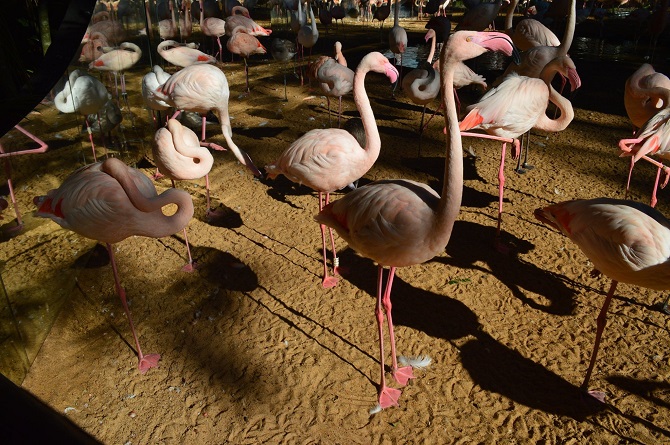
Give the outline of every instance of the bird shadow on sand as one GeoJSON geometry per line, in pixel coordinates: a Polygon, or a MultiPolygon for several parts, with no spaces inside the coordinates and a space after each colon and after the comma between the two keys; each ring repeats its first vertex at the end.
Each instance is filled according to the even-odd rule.
{"type": "Polygon", "coordinates": [[[513,296],[529,306],[553,315],[569,315],[573,313],[576,304],[573,298],[574,290],[566,285],[566,279],[540,268],[533,264],[524,260],[519,254],[527,253],[534,248],[532,244],[504,231],[501,235],[502,242],[511,247],[509,254],[503,254],[494,249],[495,225],[488,226],[466,221],[457,221],[454,226],[453,233],[446,250],[449,257],[435,257],[433,261],[468,270],[476,270],[486,274],[491,274],[512,292],[513,296]],[[533,293],[545,298],[547,302],[537,301],[527,293],[533,293]],[[490,270],[479,266],[478,263],[485,263],[490,270]]]}
{"type": "MultiPolygon", "coordinates": [[[[401,325],[423,332],[432,337],[441,338],[450,342],[459,350],[462,364],[476,384],[485,390],[499,394],[524,405],[550,413],[567,416],[580,421],[605,409],[605,405],[584,398],[579,388],[547,369],[497,341],[483,330],[476,314],[463,303],[453,298],[413,287],[396,275],[394,279],[392,296],[394,324],[401,325]]],[[[340,253],[341,264],[345,264],[350,271],[344,278],[371,296],[370,313],[372,317],[376,292],[376,269],[371,260],[360,257],[348,249],[340,253]]],[[[403,342],[399,337],[400,351],[403,342]]]]}
{"type": "Polygon", "coordinates": [[[281,126],[282,127],[264,126],[254,126],[256,127],[240,128],[236,127],[234,131],[235,134],[238,134],[252,139],[261,140],[268,138],[276,138],[280,134],[285,131],[289,129],[289,127],[281,126]]]}
{"type": "Polygon", "coordinates": [[[273,179],[268,179],[267,174],[259,181],[268,187],[266,193],[275,200],[286,204],[295,209],[302,209],[302,207],[296,205],[287,199],[288,196],[297,196],[310,195],[315,193],[312,189],[306,186],[297,184],[291,181],[284,176],[280,175],[273,179]]]}

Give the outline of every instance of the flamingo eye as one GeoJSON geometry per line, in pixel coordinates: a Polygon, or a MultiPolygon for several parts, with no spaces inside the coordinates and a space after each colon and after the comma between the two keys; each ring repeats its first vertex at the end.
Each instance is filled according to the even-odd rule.
{"type": "Polygon", "coordinates": [[[466,42],[471,42],[472,40],[472,36],[468,36],[467,38],[466,36],[466,42]]]}

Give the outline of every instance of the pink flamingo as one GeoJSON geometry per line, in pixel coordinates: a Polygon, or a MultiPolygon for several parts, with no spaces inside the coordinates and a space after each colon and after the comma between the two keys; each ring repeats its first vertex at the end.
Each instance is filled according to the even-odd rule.
{"type": "MultiPolygon", "coordinates": [[[[394,7],[394,25],[391,29],[388,36],[390,49],[394,56],[394,60],[396,54],[400,54],[400,73],[402,77],[402,57],[406,49],[408,40],[407,33],[403,27],[399,25],[399,14],[400,6],[397,0],[396,1],[394,7]]],[[[393,88],[397,87],[397,83],[393,88]]]]}
{"type": "Polygon", "coordinates": [[[537,46],[559,46],[561,42],[553,31],[540,22],[534,19],[524,19],[518,22],[513,29],[513,14],[520,0],[512,0],[508,8],[505,23],[505,32],[510,35],[515,46],[521,51],[525,51],[537,46]]]}
{"type": "MultiPolygon", "coordinates": [[[[160,129],[155,133],[154,142],[152,149],[154,160],[159,171],[171,180],[174,188],[176,180],[193,180],[205,177],[206,189],[206,200],[207,216],[211,216],[209,173],[213,165],[214,159],[208,149],[202,146],[196,134],[175,119],[169,119],[166,126],[160,129]]],[[[184,227],[184,234],[189,260],[182,270],[190,272],[194,270],[195,265],[192,259],[185,227],[184,227]]]]}
{"type": "MultiPolygon", "coordinates": [[[[312,8],[308,3],[307,8],[309,10],[310,24],[309,26],[303,25],[298,32],[297,39],[300,51],[300,58],[304,61],[304,49],[308,48],[310,52],[309,56],[311,57],[311,52],[319,37],[319,34],[316,23],[312,8]]],[[[303,80],[302,68],[301,70],[301,85],[303,85],[304,79],[303,80]]]]}
{"type": "Polygon", "coordinates": [[[99,80],[82,70],[74,70],[70,74],[62,90],[55,95],[54,99],[54,103],[57,109],[63,113],[77,113],[84,116],[93,156],[94,162],[98,162],[91,128],[86,117],[91,114],[97,115],[111,97],[107,89],[99,80]]]}
{"type": "Polygon", "coordinates": [[[164,83],[169,79],[170,75],[165,72],[160,66],[154,65],[153,69],[142,78],[142,94],[145,105],[151,110],[153,121],[160,127],[155,116],[156,112],[169,109],[171,105],[158,97],[156,91],[160,85],[164,83]]]}
{"type": "Polygon", "coordinates": [[[235,33],[237,28],[241,26],[248,35],[255,36],[267,36],[271,35],[272,31],[264,28],[250,18],[248,10],[240,5],[233,7],[233,15],[231,15],[225,19],[226,27],[226,35],[230,37],[235,33]],[[242,14],[236,14],[239,10],[242,14]]]}
{"type": "Polygon", "coordinates": [[[243,25],[238,25],[233,31],[226,44],[227,49],[232,53],[243,57],[245,65],[246,92],[250,93],[248,66],[247,60],[251,55],[258,54],[265,54],[267,51],[257,38],[251,35],[246,33],[246,27],[243,25]]]}
{"type": "Polygon", "coordinates": [[[183,0],[181,6],[181,11],[179,19],[179,30],[182,41],[186,39],[192,35],[192,29],[191,6],[191,0],[183,0]]]}
{"type": "MultiPolygon", "coordinates": [[[[607,311],[618,282],[622,282],[655,290],[670,290],[670,250],[668,249],[670,237],[670,221],[659,212],[645,204],[629,201],[604,198],[597,199],[566,201],[535,210],[534,215],[540,221],[556,229],[576,244],[594,265],[595,271],[600,272],[612,280],[610,287],[601,310],[597,318],[597,327],[594,345],[589,364],[581,389],[587,391],[590,377],[594,367],[603,331],[606,324],[607,311]]],[[[604,402],[604,393],[596,391],[588,391],[593,396],[604,402]]]]}
{"type": "Polygon", "coordinates": [[[338,43],[339,45],[339,60],[326,56],[322,56],[309,66],[309,77],[317,81],[320,87],[322,92],[326,95],[328,108],[329,124],[330,126],[330,97],[337,97],[339,102],[338,117],[338,129],[341,125],[342,101],[342,96],[349,94],[353,90],[354,72],[347,67],[344,57],[341,52],[341,42],[335,42],[335,53],[338,58],[338,43]]]}
{"type": "Polygon", "coordinates": [[[217,17],[204,18],[204,9],[202,5],[200,5],[200,27],[202,32],[206,35],[212,37],[216,37],[219,48],[218,56],[220,61],[222,61],[222,46],[220,41],[220,37],[224,36],[226,31],[226,25],[224,20],[217,17]]]}
{"type": "Polygon", "coordinates": [[[118,99],[118,89],[117,76],[121,72],[121,81],[122,95],[128,107],[124,71],[132,67],[138,62],[142,55],[141,49],[133,43],[129,42],[124,42],[117,48],[113,48],[103,54],[97,59],[89,64],[89,68],[100,71],[108,71],[114,73],[116,90],[118,99]]]}
{"type": "MultiPolygon", "coordinates": [[[[356,70],[353,89],[354,99],[365,129],[366,145],[362,148],[353,135],[342,129],[313,129],[298,139],[285,150],[273,164],[266,166],[268,177],[272,179],[281,174],[294,182],[306,185],[319,193],[319,210],[323,210],[324,204],[323,194],[325,193],[325,205],[329,203],[330,193],[345,187],[365,174],[378,158],[381,146],[381,141],[370,103],[365,89],[364,80],[369,71],[384,73],[393,83],[397,80],[398,72],[381,53],[371,52],[363,58],[356,70]]],[[[325,288],[331,288],[337,284],[337,277],[329,276],[327,267],[325,226],[321,224],[324,276],[321,284],[325,288]]],[[[338,259],[336,255],[332,231],[330,231],[331,244],[333,252],[334,273],[338,273],[338,259]]]]}
{"type": "Polygon", "coordinates": [[[171,17],[170,19],[161,20],[158,22],[159,30],[159,34],[162,40],[167,40],[176,38],[179,32],[178,25],[176,18],[173,4],[172,0],[168,0],[168,7],[170,11],[171,17]]]}
{"type": "Polygon", "coordinates": [[[193,204],[190,196],[187,192],[175,189],[170,189],[158,195],[151,181],[141,172],[126,165],[118,159],[110,158],[102,162],[91,164],[77,170],[66,179],[60,187],[34,199],[38,209],[35,216],[49,218],[64,228],[71,230],[85,237],[106,243],[112,266],[117,294],[120,298],[133,335],[139,361],[138,368],[143,375],[149,368],[158,367],[160,355],[156,354],[143,355],[128,306],[125,291],[121,286],[114,257],[112,245],[134,235],[158,238],[171,235],[183,229],[193,216],[193,204]],[[177,212],[171,216],[165,216],[162,212],[162,207],[169,204],[176,204],[178,208],[177,212]]]}
{"type": "Polygon", "coordinates": [[[644,126],[646,122],[662,109],[669,105],[668,96],[670,89],[670,80],[666,75],[656,72],[651,64],[645,63],[638,68],[626,81],[624,93],[624,102],[628,117],[636,128],[640,128],[644,126]]]}
{"type": "Polygon", "coordinates": [[[81,54],[78,60],[80,62],[90,62],[101,56],[103,52],[102,48],[109,47],[109,43],[105,35],[99,32],[90,33],[90,36],[83,39],[82,42],[83,46],[82,47],[81,54]]]}
{"type": "MultiPolygon", "coordinates": [[[[229,88],[225,74],[218,68],[209,64],[200,63],[186,67],[175,73],[162,85],[157,88],[156,96],[178,110],[173,117],[182,110],[197,112],[202,115],[202,130],[201,141],[205,140],[206,113],[211,110],[216,114],[221,125],[222,133],[228,147],[240,162],[251,171],[254,176],[260,177],[261,173],[255,166],[248,154],[239,149],[232,139],[232,130],[228,108],[229,88]]],[[[221,147],[210,143],[208,147],[221,150],[221,147]]]]}
{"type": "Polygon", "coordinates": [[[453,34],[442,49],[441,56],[440,77],[442,81],[442,99],[445,104],[445,121],[447,128],[444,183],[441,197],[427,185],[407,180],[390,180],[378,181],[351,191],[342,198],[326,206],[316,217],[317,222],[333,228],[358,253],[375,261],[379,266],[377,293],[376,315],[379,336],[381,377],[377,410],[398,404],[401,391],[387,386],[385,378],[383,337],[383,315],[385,311],[388,323],[392,360],[392,376],[402,386],[410,379],[414,377],[411,366],[398,368],[391,311],[391,289],[396,268],[423,263],[444,252],[460,209],[463,186],[463,154],[453,89],[454,64],[473,58],[489,50],[501,51],[511,56],[513,49],[511,41],[505,34],[492,32],[484,33],[462,31],[453,34]],[[382,293],[383,269],[386,265],[390,267],[386,287],[382,293]]]}
{"type": "MultiPolygon", "coordinates": [[[[653,154],[662,159],[670,160],[670,107],[666,107],[657,113],[635,133],[634,137],[629,139],[623,139],[619,141],[620,152],[620,156],[631,156],[628,180],[626,190],[630,188],[630,179],[634,165],[639,159],[643,159],[657,166],[658,170],[651,198],[651,206],[654,208],[657,202],[656,194],[660,179],[661,170],[665,172],[665,179],[662,187],[666,186],[670,177],[670,168],[651,158],[648,154],[653,154]]],[[[670,98],[670,89],[663,100],[667,103],[670,98]]]]}
{"type": "Polygon", "coordinates": [[[539,79],[511,74],[497,87],[486,93],[478,103],[468,107],[469,113],[460,124],[461,135],[503,141],[500,166],[498,171],[499,193],[497,226],[495,244],[497,249],[503,252],[507,249],[500,244],[500,230],[502,215],[503,194],[505,181],[504,166],[507,142],[514,145],[514,160],[519,157],[520,146],[518,137],[533,128],[550,132],[561,131],[567,127],[574,117],[574,112],[571,103],[553,88],[551,81],[557,72],[569,79],[572,90],[580,87],[581,81],[576,71],[575,65],[569,57],[563,56],[552,60],[543,70],[539,79]],[[549,101],[560,109],[560,118],[550,119],[545,113],[549,101]],[[465,132],[471,129],[481,129],[487,132],[487,135],[465,132]]]}
{"type": "MultiPolygon", "coordinates": [[[[4,158],[5,170],[7,177],[7,183],[11,200],[16,214],[16,226],[8,230],[11,233],[19,232],[23,228],[23,224],[17,202],[15,197],[13,185],[11,179],[11,157],[29,154],[45,153],[48,149],[48,145],[42,140],[19,125],[15,125],[14,128],[38,144],[40,144],[38,148],[27,149],[12,151],[6,151],[0,138],[0,158],[4,158]]],[[[4,203],[0,201],[0,206],[2,209],[6,208],[8,203],[3,199],[4,203]]]]}
{"type": "Polygon", "coordinates": [[[216,63],[216,58],[215,57],[208,55],[188,44],[181,44],[173,40],[165,40],[158,45],[157,50],[158,54],[168,62],[176,66],[185,67],[197,63],[216,63]]]}

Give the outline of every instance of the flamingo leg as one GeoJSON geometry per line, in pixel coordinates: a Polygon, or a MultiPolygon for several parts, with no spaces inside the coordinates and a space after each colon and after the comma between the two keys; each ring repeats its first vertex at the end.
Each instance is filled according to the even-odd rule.
{"type": "MultiPolygon", "coordinates": [[[[328,271],[326,249],[326,242],[325,225],[320,224],[320,228],[322,237],[323,257],[323,266],[324,270],[323,275],[322,286],[325,288],[331,288],[336,285],[338,280],[337,277],[329,276],[328,271]]],[[[319,191],[319,212],[323,209],[324,205],[323,200],[323,193],[319,191]]],[[[328,199],[326,196],[326,200],[328,199]]]]}
{"type": "Polygon", "coordinates": [[[657,191],[659,184],[662,168],[658,166],[657,170],[654,187],[652,193],[650,201],[650,206],[654,208],[657,203],[657,191]]]}
{"type": "MultiPolygon", "coordinates": [[[[341,274],[342,270],[339,265],[339,259],[337,256],[335,244],[334,240],[334,236],[332,228],[328,227],[332,251],[333,255],[333,274],[341,274]]],[[[326,193],[326,198],[325,205],[328,205],[330,201],[329,197],[329,193],[326,193]]]]}
{"type": "Polygon", "coordinates": [[[92,130],[86,118],[84,118],[86,124],[87,130],[87,131],[91,145],[94,162],[97,162],[97,158],[92,134],[92,130]]]}
{"type": "MultiPolygon", "coordinates": [[[[606,323],[607,311],[618,283],[616,280],[612,280],[610,288],[607,294],[603,305],[596,321],[597,327],[594,345],[589,364],[585,377],[581,385],[580,390],[587,391],[589,381],[594,367],[598,352],[599,346],[606,323]]],[[[601,401],[604,401],[604,394],[596,392],[588,392],[601,401]]]]}
{"type": "Polygon", "coordinates": [[[15,231],[21,229],[23,225],[17,201],[16,200],[14,191],[11,179],[11,164],[9,158],[5,158],[5,170],[7,177],[7,183],[11,200],[14,208],[17,220],[17,225],[15,231]]]}
{"type": "Polygon", "coordinates": [[[390,268],[386,286],[383,297],[382,303],[387,319],[389,332],[392,360],[392,374],[394,378],[400,385],[405,386],[410,379],[415,377],[413,374],[411,365],[402,368],[398,368],[394,331],[392,319],[392,314],[391,291],[396,268],[391,266],[390,268]]]}
{"type": "Polygon", "coordinates": [[[341,124],[342,106],[342,96],[339,96],[338,101],[339,99],[338,117],[338,128],[341,128],[341,124]]]}
{"type": "MultiPolygon", "coordinates": [[[[398,406],[398,399],[401,394],[401,390],[395,389],[386,386],[386,382],[384,362],[384,346],[383,341],[384,335],[383,331],[384,315],[382,307],[383,303],[382,291],[383,281],[383,266],[379,265],[378,270],[377,297],[377,301],[375,309],[375,314],[377,321],[379,338],[380,358],[380,374],[379,397],[378,401],[379,405],[382,409],[392,406],[398,406]]],[[[392,272],[389,272],[390,279],[392,272]]],[[[388,281],[387,286],[388,289],[388,281]]]]}
{"type": "Polygon", "coordinates": [[[244,58],[245,68],[246,87],[247,93],[251,92],[250,91],[249,82],[249,78],[248,67],[247,58],[244,58]]]}
{"type": "Polygon", "coordinates": [[[191,272],[196,269],[196,265],[192,258],[192,257],[188,240],[186,228],[184,228],[183,231],[186,247],[187,249],[188,263],[182,267],[182,270],[186,272],[191,272]]]}
{"type": "Polygon", "coordinates": [[[160,359],[160,354],[149,354],[145,356],[142,352],[131,315],[128,306],[125,292],[120,283],[118,272],[114,257],[112,245],[108,243],[106,245],[109,254],[115,281],[115,287],[118,295],[121,300],[125,313],[128,319],[130,328],[134,339],[139,361],[138,367],[141,374],[145,373],[150,369],[158,366],[158,362],[160,359]]]}

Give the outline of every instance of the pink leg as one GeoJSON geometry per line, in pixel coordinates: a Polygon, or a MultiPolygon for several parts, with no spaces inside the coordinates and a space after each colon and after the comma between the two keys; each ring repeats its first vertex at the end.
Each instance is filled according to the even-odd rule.
{"type": "Polygon", "coordinates": [[[112,246],[107,242],[107,247],[109,254],[114,276],[116,291],[121,300],[124,310],[129,322],[130,327],[135,343],[139,360],[138,368],[142,374],[146,373],[150,368],[157,367],[160,356],[159,354],[153,354],[143,355],[127,303],[125,291],[121,286],[115,261],[112,246]]]}
{"type": "Polygon", "coordinates": [[[12,183],[11,178],[11,164],[9,158],[5,158],[5,170],[7,177],[7,183],[10,195],[10,198],[14,207],[17,220],[17,226],[12,230],[21,230],[23,226],[22,220],[21,219],[21,215],[16,200],[12,183]]]}
{"type": "Polygon", "coordinates": [[[506,144],[504,141],[502,145],[501,160],[498,173],[499,185],[499,196],[498,217],[496,234],[496,238],[499,239],[500,235],[503,207],[503,199],[505,179],[504,173],[504,169],[506,149],[506,144]]]}
{"type": "MultiPolygon", "coordinates": [[[[332,251],[333,255],[333,274],[341,274],[342,269],[339,265],[339,258],[337,257],[333,231],[332,228],[328,227],[332,251]]],[[[328,205],[330,201],[329,198],[329,193],[326,193],[326,198],[325,205],[328,205]]]]}
{"type": "Polygon", "coordinates": [[[97,158],[94,144],[92,134],[92,130],[86,118],[84,118],[86,124],[87,130],[88,136],[89,134],[89,139],[91,144],[94,162],[97,162],[97,158]]]}
{"type": "Polygon", "coordinates": [[[206,138],[206,115],[203,114],[201,117],[202,119],[201,141],[204,141],[206,138]]]}
{"type": "MultiPolygon", "coordinates": [[[[335,277],[329,276],[328,271],[326,249],[326,244],[325,225],[320,224],[320,228],[322,236],[323,256],[323,264],[324,270],[323,275],[322,286],[325,288],[330,288],[334,287],[337,283],[338,279],[335,277]]],[[[323,193],[319,191],[319,209],[320,211],[324,208],[323,197],[323,193]]]]}
{"type": "Polygon", "coordinates": [[[338,116],[338,128],[341,128],[341,123],[342,105],[342,96],[339,96],[338,101],[339,99],[338,116]]]}
{"type": "Polygon", "coordinates": [[[375,314],[377,321],[379,338],[380,352],[380,365],[381,373],[379,389],[379,396],[378,403],[382,409],[392,406],[397,406],[401,391],[397,389],[388,387],[386,385],[384,358],[385,358],[383,341],[384,335],[383,331],[384,315],[382,307],[383,303],[382,293],[383,281],[383,268],[380,264],[378,268],[377,301],[375,309],[375,314]]]}
{"type": "Polygon", "coordinates": [[[400,385],[405,386],[410,378],[414,378],[411,366],[400,368],[398,368],[393,322],[392,321],[392,314],[391,291],[396,267],[390,267],[390,269],[382,302],[389,327],[389,331],[392,359],[392,374],[394,378],[400,385]]]}
{"type": "Polygon", "coordinates": [[[220,62],[222,63],[222,46],[220,41],[220,37],[217,37],[217,42],[219,49],[219,54],[218,52],[220,62]]]}
{"type": "Polygon", "coordinates": [[[188,259],[188,263],[182,267],[182,270],[186,272],[192,272],[197,267],[195,263],[192,258],[189,244],[187,234],[186,228],[184,228],[183,231],[186,246],[187,250],[188,259]]]}
{"type": "MultiPolygon", "coordinates": [[[[587,391],[589,380],[594,367],[603,331],[606,325],[607,311],[618,283],[616,280],[612,280],[611,285],[600,312],[597,318],[597,330],[594,345],[586,375],[580,388],[584,391],[587,391]]],[[[592,395],[602,401],[604,401],[604,394],[596,392],[588,392],[592,395]]]]}
{"type": "Polygon", "coordinates": [[[651,207],[655,207],[657,203],[657,191],[659,184],[662,168],[658,167],[654,186],[651,197],[650,204],[651,207]]]}

